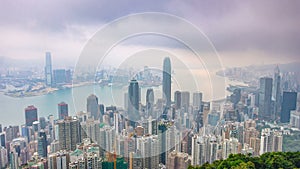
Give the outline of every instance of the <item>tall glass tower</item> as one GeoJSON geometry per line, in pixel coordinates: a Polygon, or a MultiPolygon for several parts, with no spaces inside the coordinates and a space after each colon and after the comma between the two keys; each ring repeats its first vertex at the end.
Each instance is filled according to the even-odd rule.
{"type": "Polygon", "coordinates": [[[166,107],[170,107],[171,103],[171,65],[170,58],[168,57],[166,57],[163,62],[163,85],[162,83],[163,87],[163,98],[165,102],[166,107]]]}
{"type": "Polygon", "coordinates": [[[52,67],[51,54],[50,52],[46,52],[46,59],[45,74],[45,82],[47,86],[52,86],[52,67]]]}
{"type": "Polygon", "coordinates": [[[47,138],[46,134],[44,130],[42,130],[39,132],[38,143],[38,155],[41,157],[47,157],[47,138]]]}
{"type": "Polygon", "coordinates": [[[148,116],[152,115],[153,111],[154,101],[154,92],[152,88],[148,89],[147,88],[146,99],[146,106],[147,114],[148,116]]]}
{"type": "Polygon", "coordinates": [[[134,127],[135,127],[135,122],[139,120],[140,120],[139,109],[139,96],[140,98],[139,89],[140,91],[138,81],[134,79],[132,80],[131,81],[128,90],[128,117],[130,121],[130,125],[134,127]]]}
{"type": "Polygon", "coordinates": [[[273,79],[268,77],[262,77],[264,78],[260,78],[259,99],[259,115],[260,119],[268,121],[272,120],[271,119],[271,103],[272,91],[272,87],[273,79]]]}
{"type": "Polygon", "coordinates": [[[280,116],[281,108],[281,80],[280,71],[278,65],[277,65],[274,71],[274,81],[273,86],[272,97],[274,101],[274,109],[273,116],[274,116],[273,118],[275,121],[276,117],[280,116]]]}
{"type": "Polygon", "coordinates": [[[92,94],[89,97],[88,95],[87,102],[87,112],[90,112],[92,117],[95,119],[93,120],[99,120],[99,117],[101,122],[102,120],[102,116],[101,118],[100,113],[98,101],[98,97],[96,95],[92,94]]]}
{"type": "Polygon", "coordinates": [[[290,121],[290,114],[292,110],[296,110],[297,104],[297,92],[292,92],[284,91],[283,94],[282,105],[282,109],[280,118],[280,122],[283,123],[289,123],[290,121]]]}

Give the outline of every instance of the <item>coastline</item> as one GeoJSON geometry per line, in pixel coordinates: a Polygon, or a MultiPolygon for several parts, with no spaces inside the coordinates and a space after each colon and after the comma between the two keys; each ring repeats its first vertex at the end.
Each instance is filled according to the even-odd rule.
{"type": "MultiPolygon", "coordinates": [[[[19,92],[10,92],[0,91],[0,94],[13,98],[26,98],[38,96],[41,96],[57,92],[62,90],[75,88],[85,86],[95,85],[95,82],[79,82],[81,83],[77,83],[67,84],[60,87],[55,88],[50,87],[41,89],[42,90],[37,90],[26,92],[21,91],[19,92]]],[[[226,89],[228,92],[232,92],[231,91],[227,89],[233,86],[241,86],[248,87],[246,86],[250,85],[245,82],[237,79],[233,79],[228,77],[221,74],[217,72],[215,72],[215,75],[225,79],[227,83],[226,89]],[[232,84],[232,82],[234,83],[236,84],[232,84]]],[[[226,100],[226,96],[223,98],[218,98],[210,101],[213,102],[221,102],[226,100]]],[[[156,87],[158,86],[153,86],[156,87]]]]}
{"type": "Polygon", "coordinates": [[[50,87],[39,90],[38,90],[27,92],[24,93],[23,91],[17,92],[10,92],[0,91],[0,93],[6,96],[14,98],[25,98],[30,97],[41,96],[49,94],[62,90],[74,88],[78,87],[85,86],[93,85],[95,83],[91,82],[84,82],[80,83],[72,84],[67,84],[62,86],[58,88],[50,87]]]}

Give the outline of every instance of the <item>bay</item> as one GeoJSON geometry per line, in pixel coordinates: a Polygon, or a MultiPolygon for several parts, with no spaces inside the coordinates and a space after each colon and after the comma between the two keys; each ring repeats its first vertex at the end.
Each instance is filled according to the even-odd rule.
{"type": "MultiPolygon", "coordinates": [[[[74,115],[80,111],[86,111],[86,98],[91,94],[95,94],[98,98],[99,104],[103,104],[106,106],[113,105],[119,107],[124,107],[124,93],[127,92],[127,86],[121,87],[117,87],[109,86],[101,87],[98,85],[88,85],[84,86],[76,87],[56,91],[45,95],[29,97],[19,98],[15,98],[7,96],[1,93],[0,96],[0,123],[2,126],[15,125],[20,125],[25,123],[25,116],[24,109],[30,105],[34,105],[38,110],[38,117],[47,117],[52,114],[57,118],[57,104],[63,101],[69,105],[69,115],[74,115]]],[[[212,86],[207,83],[200,82],[200,87],[189,90],[190,83],[186,83],[186,85],[177,86],[172,79],[172,93],[177,90],[184,90],[192,92],[197,91],[203,92],[204,100],[221,99],[230,94],[225,90],[226,86],[222,85],[214,89],[213,94],[211,90],[212,86]]],[[[241,84],[237,82],[229,81],[222,77],[215,75],[211,77],[212,84],[221,84],[224,82],[232,84],[241,84]]],[[[149,87],[142,87],[141,90],[141,102],[145,104],[145,97],[146,91],[149,87]]],[[[161,87],[154,87],[155,99],[161,98],[161,87]]],[[[192,100],[192,93],[191,98],[192,100]]]]}

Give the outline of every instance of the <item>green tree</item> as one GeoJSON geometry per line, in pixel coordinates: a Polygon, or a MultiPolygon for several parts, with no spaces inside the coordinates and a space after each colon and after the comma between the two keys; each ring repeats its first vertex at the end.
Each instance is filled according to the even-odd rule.
{"type": "Polygon", "coordinates": [[[231,155],[226,159],[222,160],[218,160],[212,163],[213,164],[206,163],[201,166],[195,167],[190,166],[189,169],[281,169],[279,168],[286,169],[291,169],[300,168],[300,152],[274,152],[270,153],[266,153],[264,154],[259,157],[250,157],[249,155],[237,154],[231,155]]]}

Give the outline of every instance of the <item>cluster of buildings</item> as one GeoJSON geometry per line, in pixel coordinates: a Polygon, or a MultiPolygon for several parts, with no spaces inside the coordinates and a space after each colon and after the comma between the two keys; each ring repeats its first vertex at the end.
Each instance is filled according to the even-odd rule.
{"type": "MultiPolygon", "coordinates": [[[[297,93],[293,91],[281,91],[282,87],[279,69],[277,67],[273,78],[263,77],[257,90],[245,89],[235,89],[232,94],[225,101],[213,102],[204,102],[202,92],[175,91],[171,99],[171,63],[170,58],[164,58],[162,86],[163,98],[155,98],[153,89],[149,88],[146,94],[146,103],[142,105],[139,81],[134,79],[130,81],[124,101],[126,106],[122,108],[111,106],[106,107],[98,102],[98,97],[93,94],[87,97],[86,111],[77,112],[75,116],[70,116],[67,103],[62,102],[58,104],[57,118],[50,114],[47,119],[43,117],[38,118],[37,108],[32,105],[25,108],[25,123],[19,130],[19,126],[0,127],[0,167],[20,168],[79,169],[95,168],[116,169],[142,169],[146,168],[157,169],[186,169],[190,165],[201,165],[207,162],[211,163],[219,159],[225,159],[231,154],[243,153],[253,156],[258,156],[266,152],[273,152],[282,151],[284,130],[280,128],[263,127],[259,130],[258,127],[271,122],[289,125],[291,127],[299,128],[299,109],[297,109],[297,93]]],[[[47,84],[52,85],[52,75],[50,54],[46,54],[48,62],[45,71],[47,84]]]]}
{"type": "Polygon", "coordinates": [[[67,84],[71,84],[72,82],[72,73],[70,69],[56,69],[52,70],[52,63],[51,54],[50,52],[46,52],[46,57],[45,74],[45,82],[46,86],[53,87],[58,87],[67,84]]]}

